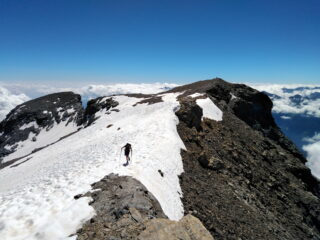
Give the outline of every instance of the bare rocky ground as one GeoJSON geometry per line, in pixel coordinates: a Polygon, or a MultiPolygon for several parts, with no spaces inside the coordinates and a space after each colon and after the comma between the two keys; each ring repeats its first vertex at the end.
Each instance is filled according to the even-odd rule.
{"type": "Polygon", "coordinates": [[[300,154],[296,148],[282,133],[273,120],[271,113],[272,103],[267,96],[244,85],[227,83],[220,79],[200,82],[182,87],[185,92],[198,91],[206,93],[223,112],[223,121],[219,122],[208,119],[201,121],[202,109],[195,103],[195,99],[186,96],[180,98],[181,107],[177,115],[180,121],[178,131],[188,150],[181,152],[183,158],[184,172],[180,178],[183,195],[182,199],[186,213],[190,212],[202,221],[205,226],[217,240],[222,239],[320,239],[320,215],[319,182],[311,175],[310,171],[305,165],[306,159],[300,154]]]}
{"type": "MultiPolygon", "coordinates": [[[[93,188],[94,192],[90,192],[84,195],[92,198],[91,206],[96,210],[96,216],[86,223],[77,233],[77,240],[110,240],[131,239],[148,240],[152,239],[157,240],[212,240],[213,238],[198,219],[190,215],[186,216],[178,222],[167,219],[155,197],[138,181],[130,177],[111,174],[107,176],[97,183],[93,184],[93,188]]],[[[76,196],[78,198],[83,196],[76,196]]]]}
{"type": "Polygon", "coordinates": [[[179,99],[182,108],[176,113],[180,122],[176,129],[188,150],[181,152],[185,172],[180,177],[180,182],[183,193],[183,202],[186,216],[180,222],[174,222],[167,219],[153,196],[136,180],[126,177],[109,176],[93,186],[104,190],[90,194],[94,199],[92,205],[97,211],[97,215],[78,232],[78,239],[204,239],[225,239],[248,240],[266,239],[270,240],[297,239],[305,239],[316,240],[320,239],[320,182],[312,176],[310,171],[305,165],[306,161],[291,141],[287,139],[275,123],[271,113],[272,102],[266,95],[241,84],[231,84],[219,79],[213,79],[179,87],[168,92],[183,92],[179,99]],[[202,119],[202,110],[196,103],[196,99],[187,96],[194,93],[204,93],[198,98],[209,97],[223,112],[223,120],[219,122],[208,119],[202,119]]]}

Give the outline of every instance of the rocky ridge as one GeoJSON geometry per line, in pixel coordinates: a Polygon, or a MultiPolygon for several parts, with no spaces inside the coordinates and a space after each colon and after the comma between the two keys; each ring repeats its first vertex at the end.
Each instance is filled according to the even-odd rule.
{"type": "Polygon", "coordinates": [[[220,79],[215,79],[184,86],[170,91],[200,92],[211,99],[223,112],[223,120],[219,122],[208,119],[202,120],[202,110],[196,103],[196,98],[191,98],[186,95],[180,97],[181,108],[176,114],[180,120],[178,131],[188,150],[182,152],[184,171],[180,179],[183,195],[182,199],[186,213],[191,212],[203,222],[206,227],[216,239],[320,239],[320,208],[319,181],[312,176],[310,170],[303,164],[307,161],[298,151],[292,142],[287,139],[276,125],[271,114],[272,103],[266,95],[244,85],[228,83],[220,79]]]}
{"type": "MultiPolygon", "coordinates": [[[[186,214],[192,214],[202,221],[215,239],[311,239],[315,240],[320,238],[320,218],[319,181],[312,176],[310,171],[305,165],[306,160],[300,153],[292,142],[288,140],[275,123],[271,113],[272,102],[265,94],[241,84],[231,84],[219,79],[214,79],[183,86],[173,89],[167,92],[184,92],[178,97],[182,108],[176,113],[180,121],[177,128],[181,138],[187,147],[187,151],[181,151],[185,171],[180,178],[183,195],[182,199],[186,214]],[[202,110],[196,103],[197,98],[210,98],[223,112],[223,121],[219,122],[208,119],[202,119],[202,110]],[[195,97],[189,97],[193,94],[199,94],[195,97]]],[[[157,104],[158,95],[147,96],[146,104],[157,104]]],[[[157,228],[167,220],[151,220],[156,224],[157,228]]],[[[147,228],[152,223],[144,223],[140,230],[147,228]]],[[[150,230],[145,230],[141,237],[145,234],[151,239],[146,233],[150,230]]]]}

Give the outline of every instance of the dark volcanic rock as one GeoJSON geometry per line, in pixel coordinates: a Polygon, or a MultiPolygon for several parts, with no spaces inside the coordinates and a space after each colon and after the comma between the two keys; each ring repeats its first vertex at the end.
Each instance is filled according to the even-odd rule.
{"type": "Polygon", "coordinates": [[[181,121],[182,121],[190,128],[194,127],[198,130],[201,130],[201,122],[202,114],[203,116],[202,110],[195,102],[188,99],[189,100],[185,100],[183,105],[181,105],[181,107],[180,111],[176,112],[176,114],[180,120],[181,121]]]}
{"type": "Polygon", "coordinates": [[[86,196],[90,196],[94,199],[91,204],[96,212],[96,216],[85,224],[77,233],[78,237],[77,240],[94,239],[109,239],[135,239],[144,228],[144,221],[158,217],[162,218],[166,218],[166,217],[162,210],[160,205],[154,196],[138,181],[130,177],[111,174],[105,177],[100,181],[94,184],[93,185],[93,189],[98,191],[86,194],[86,196]]]}
{"type": "MultiPolygon", "coordinates": [[[[200,240],[213,240],[210,234],[198,219],[190,215],[185,217],[180,221],[176,222],[167,219],[155,197],[138,181],[129,176],[121,176],[110,174],[98,182],[92,185],[94,192],[88,193],[84,196],[89,196],[93,198],[91,204],[96,212],[96,216],[87,222],[81,229],[77,231],[77,240],[95,240],[116,239],[120,240],[135,239],[147,240],[152,239],[157,240],[170,239],[191,240],[189,239],[200,240]]],[[[78,199],[79,195],[74,198],[78,199]]]]}
{"type": "Polygon", "coordinates": [[[205,92],[223,112],[223,120],[218,122],[205,118],[201,123],[191,124],[189,119],[183,116],[191,116],[195,105],[190,103],[190,97],[180,97],[181,108],[176,114],[180,120],[178,131],[188,151],[181,151],[183,160],[184,172],[180,178],[183,195],[182,199],[186,213],[192,212],[203,222],[206,227],[216,239],[320,239],[320,205],[319,182],[311,174],[309,169],[304,165],[306,161],[291,142],[286,138],[275,124],[271,114],[272,103],[266,95],[244,85],[228,83],[220,79],[216,79],[192,84],[192,91],[188,86],[183,86],[183,91],[196,92],[205,92]]]}
{"type": "MultiPolygon", "coordinates": [[[[87,126],[90,125],[96,120],[95,113],[103,109],[110,110],[111,108],[115,108],[119,103],[113,100],[112,97],[108,98],[102,97],[98,97],[98,98],[88,101],[84,116],[83,122],[87,124],[87,126]]],[[[112,109],[115,110],[117,109],[112,109]]]]}
{"type": "Polygon", "coordinates": [[[101,216],[101,220],[111,222],[115,221],[125,214],[128,213],[130,208],[134,208],[140,211],[141,215],[148,218],[161,217],[165,217],[160,205],[156,199],[140,182],[133,178],[125,176],[119,176],[112,174],[107,176],[97,183],[93,184],[93,189],[100,189],[97,193],[92,193],[93,201],[92,206],[95,208],[97,212],[104,212],[101,216]]]}
{"type": "Polygon", "coordinates": [[[28,138],[30,133],[35,134],[34,141],[36,141],[36,137],[39,133],[41,129],[49,130],[53,127],[54,123],[59,123],[64,122],[66,126],[71,122],[76,122],[77,124],[81,124],[83,115],[83,110],[80,95],[69,92],[63,92],[59,93],[55,93],[26,102],[14,108],[0,124],[0,158],[1,158],[11,153],[15,150],[15,144],[20,141],[24,141],[28,138]],[[7,145],[12,147],[10,150],[3,148],[7,145]]]}

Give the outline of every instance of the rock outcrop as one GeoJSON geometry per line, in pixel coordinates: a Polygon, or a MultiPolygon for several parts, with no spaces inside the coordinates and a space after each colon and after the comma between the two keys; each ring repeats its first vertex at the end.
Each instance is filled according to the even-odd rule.
{"type": "Polygon", "coordinates": [[[181,220],[177,222],[166,219],[153,219],[145,223],[146,229],[138,236],[138,240],[151,240],[149,239],[158,240],[213,240],[213,237],[211,235],[202,224],[199,219],[189,214],[189,215],[184,216],[181,220]]]}
{"type": "Polygon", "coordinates": [[[37,136],[43,128],[48,131],[56,124],[62,124],[67,125],[74,121],[77,125],[81,124],[83,116],[83,109],[80,95],[69,92],[61,92],[52,94],[29,101],[15,107],[0,124],[0,159],[16,150],[16,144],[28,139],[31,133],[34,135],[32,141],[36,141],[37,136]]]}
{"type": "Polygon", "coordinates": [[[99,97],[95,99],[93,99],[88,101],[83,120],[83,124],[84,124],[87,126],[91,125],[97,118],[96,118],[95,114],[103,109],[110,110],[111,108],[115,108],[119,103],[113,100],[112,97],[108,98],[103,97],[99,97]]]}
{"type": "MultiPolygon", "coordinates": [[[[112,240],[129,239],[151,240],[149,239],[160,240],[164,239],[169,240],[213,240],[210,234],[205,228],[198,219],[190,215],[186,216],[179,222],[168,220],[162,210],[160,205],[154,196],[138,181],[130,177],[111,174],[105,177],[100,181],[93,185],[93,192],[86,193],[84,196],[89,196],[93,199],[90,205],[96,210],[96,216],[86,223],[81,229],[77,231],[77,240],[103,240],[108,239],[112,240]]],[[[83,196],[76,196],[78,198],[83,196]]]]}
{"type": "Polygon", "coordinates": [[[220,79],[216,79],[187,85],[170,91],[198,92],[205,94],[223,111],[223,121],[216,121],[205,118],[201,121],[203,112],[198,109],[194,98],[189,97],[185,94],[180,97],[181,108],[176,114],[180,120],[178,131],[188,150],[181,152],[183,158],[184,172],[180,178],[183,195],[182,199],[186,213],[191,213],[200,219],[216,239],[320,239],[320,205],[319,182],[311,174],[309,169],[304,165],[306,161],[293,144],[282,133],[273,120],[271,112],[272,103],[266,95],[241,84],[231,84],[220,79]]]}

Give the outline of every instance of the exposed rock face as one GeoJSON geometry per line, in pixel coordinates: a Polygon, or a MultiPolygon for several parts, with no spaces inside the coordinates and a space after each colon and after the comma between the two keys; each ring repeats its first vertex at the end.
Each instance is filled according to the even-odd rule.
{"type": "Polygon", "coordinates": [[[93,185],[94,192],[86,194],[85,196],[90,196],[94,199],[91,204],[96,212],[96,216],[85,224],[82,229],[78,230],[77,235],[77,240],[100,240],[111,239],[115,240],[126,239],[137,239],[146,240],[152,239],[156,240],[159,239],[204,240],[211,240],[212,238],[209,232],[203,226],[199,220],[191,216],[184,217],[181,221],[177,222],[168,220],[154,196],[138,181],[130,177],[111,174],[101,180],[93,185]]]}
{"type": "Polygon", "coordinates": [[[15,144],[20,141],[25,141],[31,133],[35,134],[34,141],[42,128],[48,131],[52,128],[54,124],[58,124],[63,123],[67,126],[71,121],[80,124],[83,116],[83,109],[80,95],[69,92],[62,92],[60,93],[55,93],[26,102],[14,108],[0,124],[0,159],[5,156],[15,151],[15,144]],[[11,146],[10,149],[4,146],[11,146]]]}
{"type": "Polygon", "coordinates": [[[183,90],[190,93],[198,92],[206,93],[223,112],[223,120],[218,122],[206,118],[201,122],[202,111],[195,111],[195,99],[180,96],[181,109],[176,113],[179,119],[178,131],[188,150],[182,152],[184,171],[180,180],[183,193],[183,202],[186,213],[191,212],[202,221],[206,227],[216,239],[320,239],[320,215],[319,182],[311,175],[310,171],[304,164],[305,160],[295,147],[281,132],[274,122],[271,113],[272,103],[266,95],[243,85],[227,83],[220,79],[216,79],[183,86],[183,90]]]}
{"type": "Polygon", "coordinates": [[[119,103],[113,100],[112,97],[108,98],[102,97],[98,97],[98,98],[88,101],[84,116],[83,122],[87,124],[87,126],[92,124],[96,119],[95,114],[99,111],[103,109],[109,110],[109,109],[117,107],[119,103]]]}
{"type": "Polygon", "coordinates": [[[176,112],[177,117],[178,115],[179,120],[183,122],[190,128],[195,127],[198,131],[202,130],[201,125],[202,109],[195,103],[197,102],[187,99],[184,102],[184,104],[181,104],[180,111],[176,112]]]}
{"type": "Polygon", "coordinates": [[[97,214],[94,218],[84,225],[82,229],[78,231],[78,240],[91,239],[134,239],[142,230],[144,228],[143,221],[154,218],[159,217],[165,218],[166,217],[161,208],[160,205],[153,195],[138,181],[130,177],[120,176],[122,177],[112,174],[107,176],[97,183],[93,184],[93,189],[98,191],[86,194],[94,198],[91,204],[97,214]]]}
{"type": "Polygon", "coordinates": [[[213,238],[209,232],[205,228],[202,224],[199,219],[189,214],[190,215],[185,216],[179,221],[177,222],[166,219],[153,219],[146,223],[146,229],[139,235],[138,239],[141,240],[151,240],[149,239],[158,240],[213,240],[213,238]]]}

